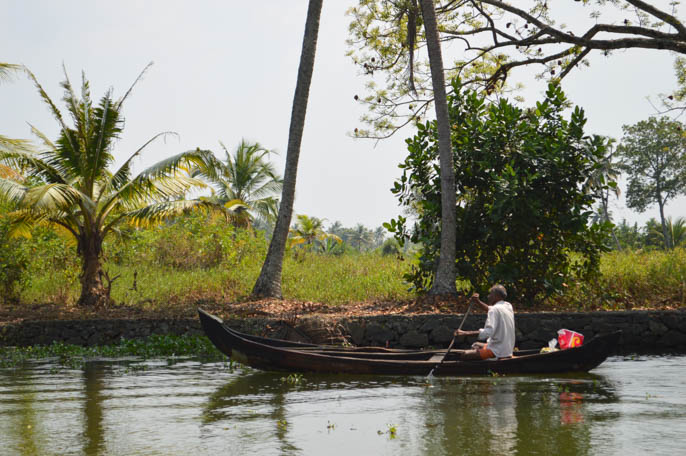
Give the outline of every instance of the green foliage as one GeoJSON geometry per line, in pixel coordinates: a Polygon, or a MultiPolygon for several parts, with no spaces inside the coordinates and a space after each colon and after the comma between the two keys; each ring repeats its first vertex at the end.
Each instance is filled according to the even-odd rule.
{"type": "Polygon", "coordinates": [[[269,157],[274,152],[266,149],[258,143],[252,143],[242,140],[232,154],[221,141],[220,144],[225,153],[225,161],[217,163],[216,169],[205,170],[199,169],[195,171],[194,175],[203,177],[210,182],[217,192],[213,199],[219,206],[223,207],[225,213],[235,226],[249,226],[256,220],[261,224],[270,226],[275,223],[282,186],[282,181],[269,157]]]}
{"type": "Polygon", "coordinates": [[[623,126],[624,134],[618,150],[624,159],[624,169],[628,177],[628,187],[626,195],[628,207],[643,212],[656,203],[659,207],[664,244],[669,249],[672,245],[671,238],[666,229],[666,222],[664,214],[664,205],[670,200],[686,191],[686,137],[681,123],[665,117],[659,118],[652,117],[630,126],[623,126]]]}
{"type": "Polygon", "coordinates": [[[661,308],[665,306],[682,307],[686,304],[686,249],[679,247],[672,250],[655,250],[647,252],[628,249],[606,253],[602,257],[600,269],[601,274],[592,281],[570,283],[570,287],[564,298],[559,300],[563,308],[581,310],[620,310],[640,308],[661,308]]]}
{"type": "Polygon", "coordinates": [[[21,240],[10,238],[9,234],[10,228],[8,219],[0,208],[0,304],[18,300],[18,294],[25,285],[28,278],[26,274],[28,263],[28,258],[25,250],[21,248],[21,240]]]}
{"type": "Polygon", "coordinates": [[[45,91],[33,74],[29,75],[60,127],[57,140],[53,142],[44,134],[32,127],[34,133],[43,144],[44,150],[40,153],[20,148],[0,149],[0,161],[15,170],[22,170],[30,179],[0,178],[0,197],[17,207],[12,214],[11,234],[28,236],[33,226],[42,225],[73,237],[82,260],[82,293],[79,302],[85,306],[107,304],[109,299],[101,281],[101,250],[103,240],[126,220],[136,224],[155,224],[188,211],[209,206],[202,200],[187,201],[182,199],[187,190],[203,184],[187,175],[190,168],[213,169],[217,163],[210,151],[193,150],[172,156],[133,176],[131,164],[152,141],[169,133],[157,134],[114,169],[115,159],[113,149],[123,130],[122,106],[131,90],[116,101],[109,90],[96,105],[92,99],[88,80],[83,76],[80,93],[76,93],[66,74],[62,85],[67,111],[73,122],[72,126],[67,125],[61,112],[45,91]]]}
{"type": "Polygon", "coordinates": [[[157,357],[176,357],[187,356],[200,357],[210,360],[220,360],[225,358],[205,336],[152,335],[144,339],[123,339],[116,345],[93,346],[85,347],[58,342],[45,346],[11,347],[0,347],[0,367],[13,367],[30,360],[54,358],[63,366],[78,367],[90,359],[106,357],[110,358],[132,356],[147,359],[157,357]]]}
{"type": "MultiPolygon", "coordinates": [[[[599,260],[610,224],[591,224],[593,196],[581,188],[602,157],[602,149],[595,148],[583,134],[585,119],[583,110],[575,107],[568,121],[561,116],[568,101],[558,85],[549,84],[545,99],[526,111],[511,104],[506,99],[490,105],[477,92],[463,90],[458,81],[453,81],[454,94],[449,99],[457,192],[457,275],[468,280],[473,288],[485,289],[493,282],[502,282],[511,290],[513,298],[523,303],[529,303],[563,289],[565,283],[575,277],[589,277],[597,273],[599,260]],[[581,260],[572,262],[571,252],[579,253],[581,260]]],[[[438,138],[435,121],[418,125],[418,133],[407,141],[409,155],[400,166],[403,173],[392,189],[402,205],[416,210],[419,218],[413,229],[409,228],[405,219],[400,217],[385,226],[402,242],[408,239],[423,246],[418,262],[407,277],[418,290],[430,289],[440,244],[440,186],[438,160],[438,138]]]]}
{"type": "MultiPolygon", "coordinates": [[[[260,234],[247,229],[233,227],[222,217],[192,212],[162,226],[146,228],[126,227],[103,244],[103,269],[111,277],[119,277],[112,283],[111,296],[114,303],[162,309],[192,307],[199,301],[223,302],[240,300],[248,296],[262,265],[269,242],[260,234]]],[[[385,257],[375,253],[360,253],[349,247],[336,256],[314,252],[292,252],[285,257],[283,278],[285,298],[335,305],[351,301],[407,299],[411,297],[402,278],[408,265],[393,256],[385,257]]],[[[48,229],[39,227],[33,230],[31,239],[16,239],[19,251],[28,259],[21,284],[17,290],[21,303],[42,303],[49,302],[72,304],[78,297],[79,287],[78,278],[80,265],[74,246],[48,229]]]]}

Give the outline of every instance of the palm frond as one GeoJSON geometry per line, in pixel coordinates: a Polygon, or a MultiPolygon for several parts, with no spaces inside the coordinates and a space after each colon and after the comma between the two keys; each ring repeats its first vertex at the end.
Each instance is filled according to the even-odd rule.
{"type": "Polygon", "coordinates": [[[130,174],[132,161],[150,144],[159,138],[169,135],[178,135],[174,132],[162,132],[153,136],[129,157],[120,167],[116,172],[112,174],[104,188],[117,190],[120,189],[130,181],[130,174]]]}
{"type": "Polygon", "coordinates": [[[57,211],[67,211],[71,209],[73,205],[83,203],[84,195],[69,185],[52,183],[42,185],[35,187],[28,188],[23,198],[19,203],[22,208],[31,208],[40,212],[53,213],[57,211]]]}
{"type": "MultiPolygon", "coordinates": [[[[180,200],[164,202],[149,205],[140,209],[123,214],[116,222],[126,218],[134,227],[144,227],[153,226],[171,218],[181,215],[188,212],[197,210],[206,211],[213,209],[213,205],[202,199],[196,199],[194,200],[180,200]]],[[[114,226],[115,221],[106,227],[106,231],[111,230],[114,226]]]]}
{"type": "Polygon", "coordinates": [[[0,177],[0,199],[4,200],[13,204],[18,204],[23,200],[29,188],[13,180],[0,177]]]}
{"type": "Polygon", "coordinates": [[[0,62],[0,80],[9,80],[14,72],[20,71],[22,67],[19,65],[6,63],[4,62],[0,62]]]}
{"type": "Polygon", "coordinates": [[[141,72],[127,91],[115,104],[115,110],[120,111],[121,107],[132,91],[137,84],[143,77],[143,76],[147,71],[153,64],[154,62],[150,61],[146,66],[141,72]]]}
{"type": "Polygon", "coordinates": [[[30,127],[33,134],[35,136],[41,140],[42,142],[50,151],[55,152],[57,148],[55,144],[43,133],[30,123],[27,122],[30,127]]]}
{"type": "Polygon", "coordinates": [[[11,167],[31,176],[37,177],[43,181],[50,183],[59,183],[64,184],[66,182],[60,170],[55,168],[41,158],[31,149],[27,149],[15,148],[15,149],[4,151],[0,149],[0,162],[7,164],[11,167]]]}
{"type": "Polygon", "coordinates": [[[24,67],[25,72],[26,72],[38,90],[40,95],[43,100],[48,106],[55,119],[59,122],[71,149],[73,153],[76,153],[77,149],[70,135],[66,134],[69,130],[66,125],[63,118],[61,113],[47,93],[38,81],[36,77],[28,68],[24,67]]]}

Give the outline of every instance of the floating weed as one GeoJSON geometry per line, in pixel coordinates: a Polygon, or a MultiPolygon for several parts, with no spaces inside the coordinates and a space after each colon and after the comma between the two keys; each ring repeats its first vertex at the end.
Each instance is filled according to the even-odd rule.
{"type": "Polygon", "coordinates": [[[296,386],[302,384],[306,382],[302,374],[296,373],[292,373],[294,374],[290,374],[286,377],[281,377],[280,380],[282,383],[286,383],[290,385],[296,386]]]}
{"type": "Polygon", "coordinates": [[[226,359],[211,343],[205,336],[153,335],[145,339],[122,339],[118,344],[110,345],[85,347],[57,342],[46,346],[10,347],[0,347],[0,367],[5,368],[16,367],[30,360],[47,359],[55,358],[60,366],[75,369],[81,369],[87,360],[97,358],[111,358],[129,356],[139,357],[145,359],[153,357],[162,357],[197,356],[209,361],[226,359]]]}
{"type": "Polygon", "coordinates": [[[327,420],[327,425],[326,427],[328,431],[332,431],[335,430],[336,425],[327,420]]]}
{"type": "Polygon", "coordinates": [[[393,425],[388,424],[390,425],[387,425],[387,431],[383,431],[379,430],[377,432],[378,435],[381,435],[388,434],[389,439],[395,439],[397,436],[397,428],[393,425]]]}
{"type": "Polygon", "coordinates": [[[286,420],[281,420],[277,421],[277,426],[280,430],[284,430],[287,428],[288,424],[286,420]]]}

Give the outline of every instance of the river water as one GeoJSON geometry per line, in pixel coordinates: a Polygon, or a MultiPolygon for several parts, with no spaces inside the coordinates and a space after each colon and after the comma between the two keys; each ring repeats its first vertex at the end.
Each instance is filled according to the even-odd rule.
{"type": "Polygon", "coordinates": [[[347,455],[546,455],[686,455],[686,356],[613,356],[589,375],[563,376],[512,376],[456,378],[332,376],[310,375],[288,377],[220,363],[204,363],[197,360],[103,360],[87,362],[81,369],[70,369],[45,361],[0,370],[0,455],[347,455]]]}

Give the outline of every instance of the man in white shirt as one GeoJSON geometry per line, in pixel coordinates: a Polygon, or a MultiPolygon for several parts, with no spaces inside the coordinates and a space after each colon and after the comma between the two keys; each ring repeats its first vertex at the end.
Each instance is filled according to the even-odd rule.
{"type": "Polygon", "coordinates": [[[475,360],[493,358],[507,358],[512,356],[515,342],[515,335],[514,312],[511,304],[506,301],[507,293],[504,285],[496,284],[489,291],[487,299],[488,305],[479,299],[479,295],[475,293],[471,298],[471,303],[481,305],[488,313],[484,328],[474,331],[456,330],[455,336],[477,336],[482,340],[486,339],[486,343],[476,341],[472,346],[472,350],[467,350],[462,353],[461,360],[475,360]]]}

